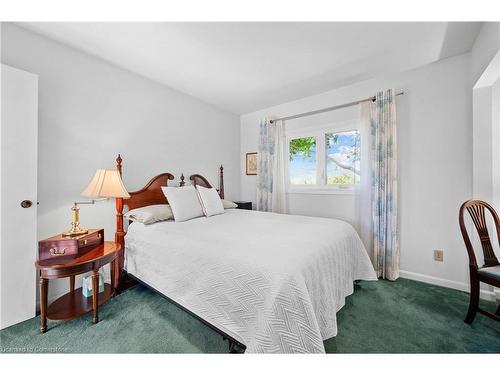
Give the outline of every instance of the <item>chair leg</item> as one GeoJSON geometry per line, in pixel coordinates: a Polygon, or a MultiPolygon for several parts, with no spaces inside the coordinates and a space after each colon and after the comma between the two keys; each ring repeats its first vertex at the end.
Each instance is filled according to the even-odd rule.
{"type": "Polygon", "coordinates": [[[465,319],[465,323],[470,324],[472,323],[475,317],[478,310],[479,298],[479,286],[480,286],[479,282],[475,276],[474,278],[471,274],[471,285],[470,300],[469,307],[467,315],[465,319]]]}

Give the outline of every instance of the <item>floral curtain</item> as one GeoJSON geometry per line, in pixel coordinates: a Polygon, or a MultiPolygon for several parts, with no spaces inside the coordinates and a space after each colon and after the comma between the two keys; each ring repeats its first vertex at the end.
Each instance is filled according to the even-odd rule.
{"type": "Polygon", "coordinates": [[[379,277],[395,281],[399,276],[399,253],[397,199],[397,173],[396,110],[393,89],[382,92],[377,92],[376,101],[372,108],[371,119],[371,149],[373,157],[372,162],[372,198],[374,265],[379,277]]]}
{"type": "Polygon", "coordinates": [[[275,140],[274,145],[273,173],[272,190],[272,212],[279,213],[286,213],[286,191],[285,168],[285,122],[281,120],[273,123],[274,129],[274,136],[275,140]]]}
{"type": "Polygon", "coordinates": [[[278,121],[271,123],[263,119],[260,124],[258,153],[257,158],[257,200],[256,204],[257,210],[274,212],[279,213],[286,213],[285,177],[284,140],[285,138],[284,128],[285,126],[284,121],[278,121]]]}
{"type": "Polygon", "coordinates": [[[257,158],[257,189],[256,208],[260,211],[272,211],[272,197],[273,175],[273,163],[275,148],[275,136],[274,127],[270,126],[267,120],[262,120],[260,123],[258,151],[257,158]]]}

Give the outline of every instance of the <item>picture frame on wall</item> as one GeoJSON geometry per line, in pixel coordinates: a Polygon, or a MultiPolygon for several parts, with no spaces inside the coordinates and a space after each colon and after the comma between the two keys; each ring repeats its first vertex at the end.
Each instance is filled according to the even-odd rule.
{"type": "Polygon", "coordinates": [[[246,175],[257,175],[257,152],[253,152],[251,153],[246,153],[246,175]]]}

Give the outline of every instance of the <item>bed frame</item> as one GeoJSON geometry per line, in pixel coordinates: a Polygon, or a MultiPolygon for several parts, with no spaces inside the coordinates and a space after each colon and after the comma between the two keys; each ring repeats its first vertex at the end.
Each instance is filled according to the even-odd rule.
{"type": "MultiPolygon", "coordinates": [[[[123,250],[118,258],[118,264],[119,270],[116,274],[115,284],[118,290],[122,291],[126,289],[127,280],[134,280],[152,290],[209,327],[221,335],[224,340],[229,340],[229,353],[243,353],[246,349],[245,345],[226,333],[205,320],[194,313],[133,275],[127,273],[124,269],[125,235],[123,216],[123,210],[126,205],[129,210],[155,204],[167,204],[168,202],[161,189],[162,186],[168,186],[169,181],[174,180],[174,176],[170,173],[163,173],[154,177],[141,189],[133,192],[129,192],[130,198],[116,198],[116,223],[115,242],[120,243],[123,250]]],[[[189,177],[193,185],[212,188],[212,186],[206,178],[198,174],[194,174],[189,177]]],[[[223,167],[221,164],[219,176],[219,186],[218,193],[222,200],[224,197],[223,167]]],[[[116,168],[122,176],[122,158],[119,154],[116,160],[116,168]]],[[[185,186],[183,173],[180,178],[180,187],[185,186]]]]}

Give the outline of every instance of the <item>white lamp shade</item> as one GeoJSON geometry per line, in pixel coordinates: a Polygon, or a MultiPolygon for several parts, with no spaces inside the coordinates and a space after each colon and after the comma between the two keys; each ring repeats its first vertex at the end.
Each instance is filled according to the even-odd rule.
{"type": "Polygon", "coordinates": [[[104,169],[97,169],[96,173],[88,185],[81,194],[81,195],[89,197],[116,198],[131,198],[124,186],[118,170],[104,169]]]}

